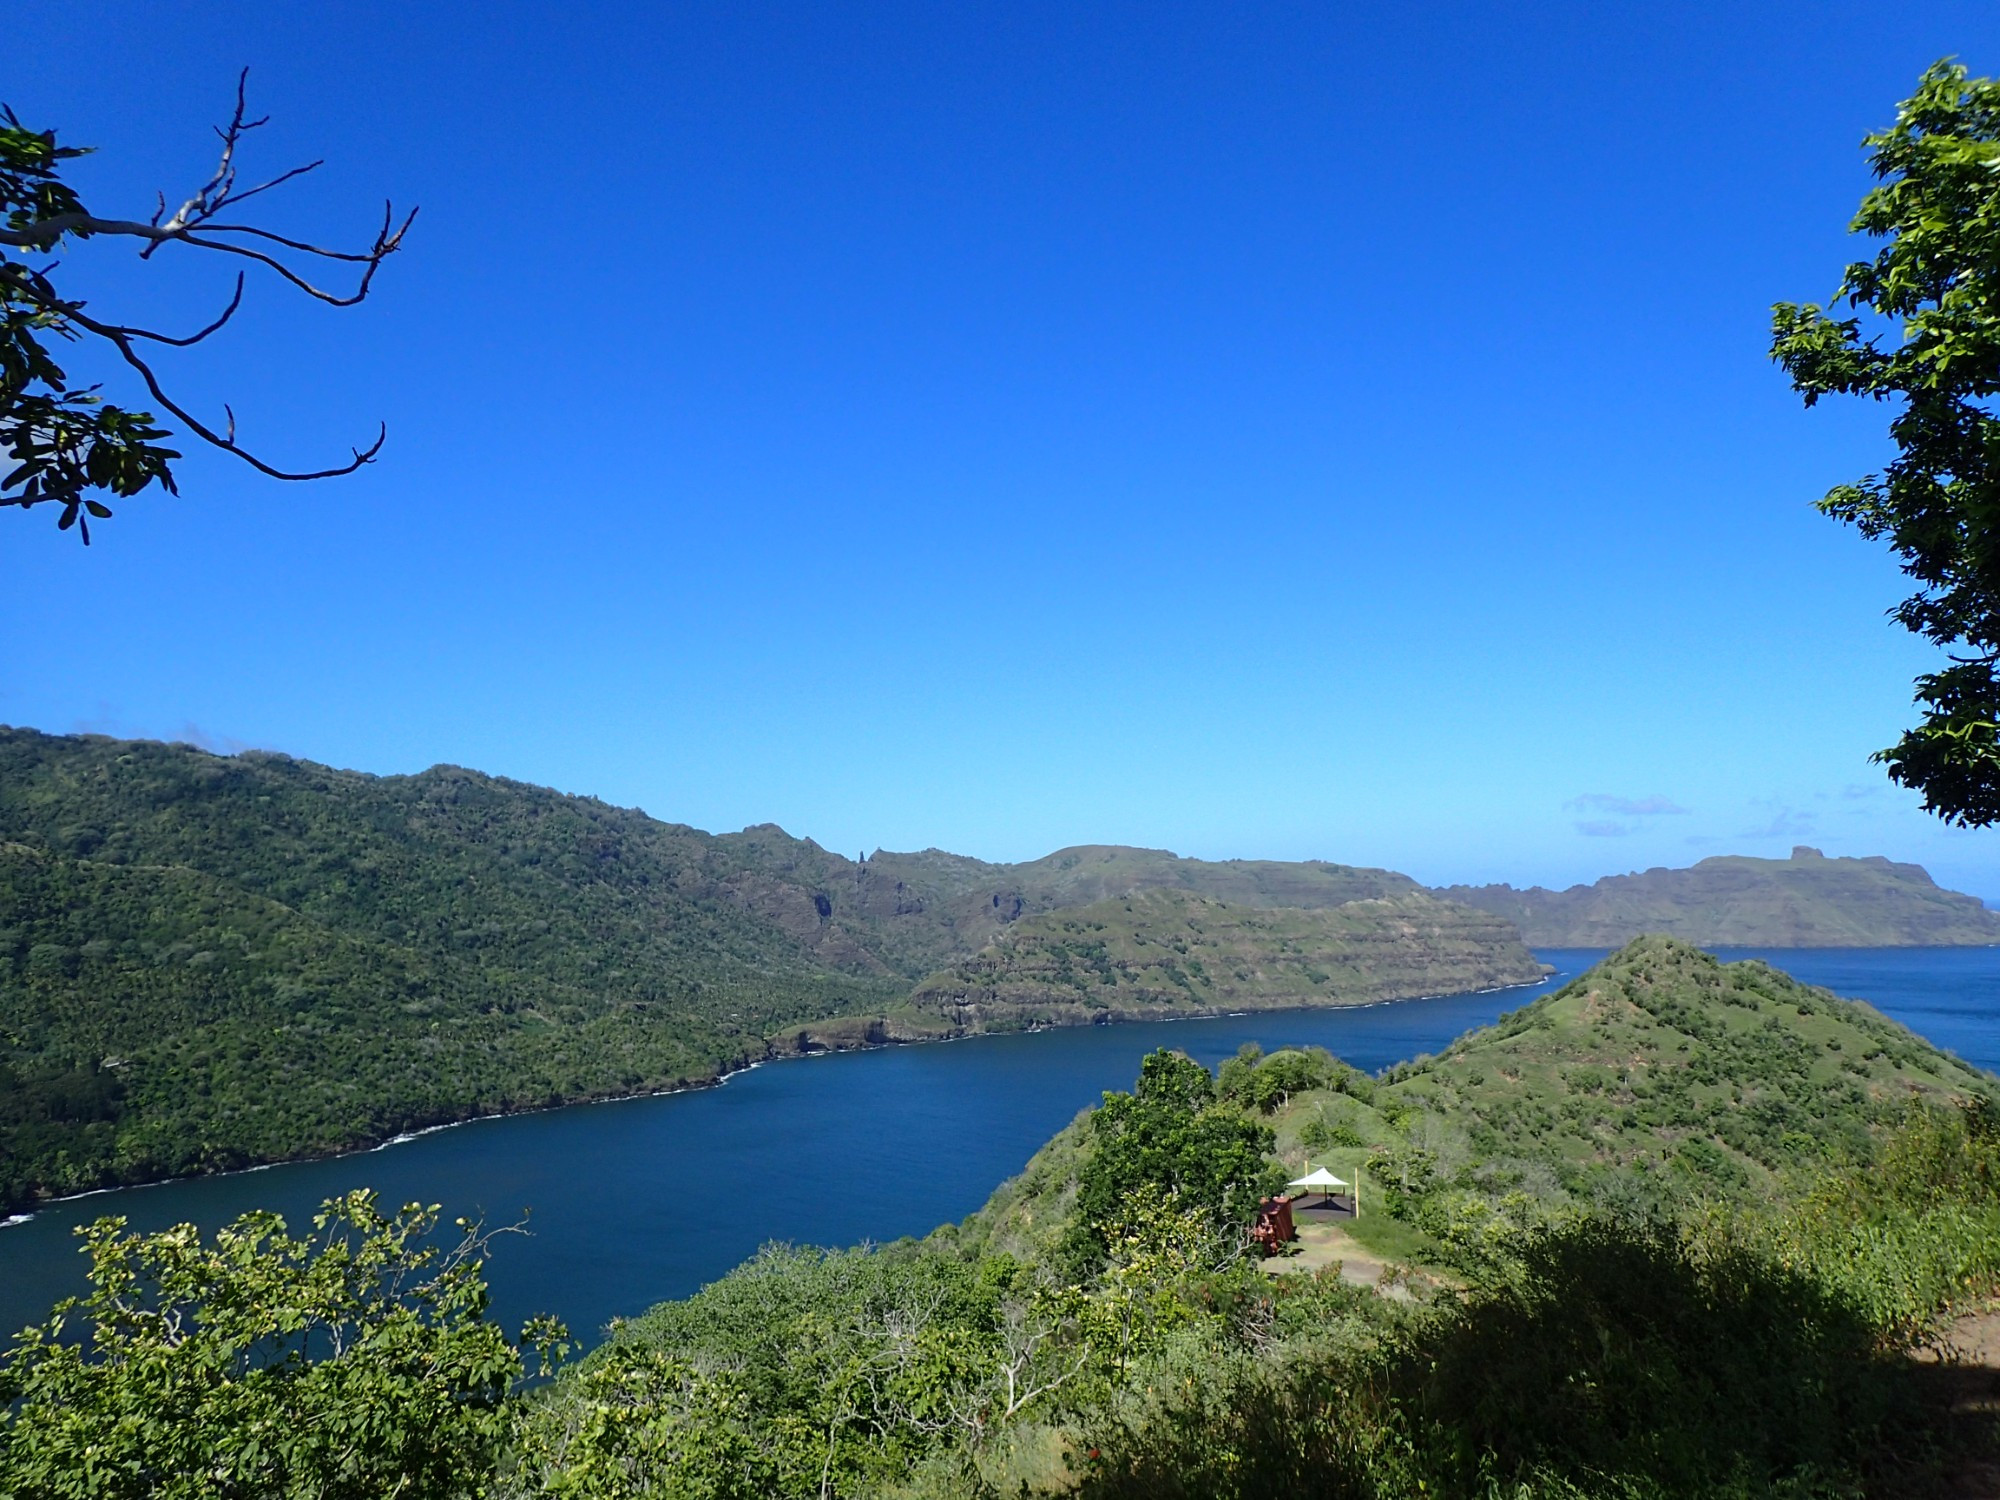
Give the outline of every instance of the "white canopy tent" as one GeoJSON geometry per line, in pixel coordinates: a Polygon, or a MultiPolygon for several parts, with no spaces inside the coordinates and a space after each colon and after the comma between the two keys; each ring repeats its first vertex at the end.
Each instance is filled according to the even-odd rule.
{"type": "MultiPolygon", "coordinates": [[[[1329,1198],[1335,1188],[1349,1188],[1351,1184],[1335,1175],[1328,1169],[1322,1167],[1308,1171],[1306,1175],[1287,1184],[1289,1188],[1318,1192],[1329,1198]]],[[[1358,1190],[1354,1196],[1355,1211],[1358,1217],[1358,1190]]]]}
{"type": "Polygon", "coordinates": [[[1346,1187],[1350,1184],[1334,1175],[1327,1169],[1322,1167],[1311,1171],[1305,1176],[1286,1184],[1291,1187],[1325,1190],[1337,1187],[1346,1187]]]}

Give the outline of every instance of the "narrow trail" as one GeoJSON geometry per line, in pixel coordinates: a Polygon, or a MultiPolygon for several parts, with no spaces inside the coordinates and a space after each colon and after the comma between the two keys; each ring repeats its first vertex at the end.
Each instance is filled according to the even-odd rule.
{"type": "Polygon", "coordinates": [[[1925,1399],[1936,1411],[1938,1427],[1954,1450],[1947,1474],[1947,1485],[1937,1500],[2000,1500],[2000,1308],[1964,1314],[1951,1324],[1941,1348],[1924,1350],[1915,1357],[1925,1399]]]}

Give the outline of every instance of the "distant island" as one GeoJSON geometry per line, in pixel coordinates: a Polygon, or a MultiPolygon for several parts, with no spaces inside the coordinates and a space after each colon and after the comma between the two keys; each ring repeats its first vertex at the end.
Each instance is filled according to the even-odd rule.
{"type": "Polygon", "coordinates": [[[1972,946],[2000,944],[2000,916],[1972,897],[1940,888],[1922,867],[1879,857],[1828,859],[1817,849],[1798,845],[1787,860],[1718,855],[1685,869],[1657,868],[1554,891],[1539,887],[1518,890],[1506,884],[1439,887],[1433,894],[1504,917],[1515,925],[1529,945],[1539,947],[1616,947],[1646,933],[1663,933],[1705,946],[1835,947],[1972,946]]]}
{"type": "Polygon", "coordinates": [[[764,1057],[992,1030],[1274,1005],[1337,1005],[1533,981],[1542,969],[1506,923],[1437,897],[1403,874],[1321,862],[1199,861],[1153,850],[1088,845],[1013,865],[933,850],[844,858],[769,824],[719,836],[596,801],[450,766],[380,778],[262,752],[220,757],[189,746],[0,728],[0,1209],[42,1196],[333,1152],[480,1115],[703,1084],[764,1057]]]}

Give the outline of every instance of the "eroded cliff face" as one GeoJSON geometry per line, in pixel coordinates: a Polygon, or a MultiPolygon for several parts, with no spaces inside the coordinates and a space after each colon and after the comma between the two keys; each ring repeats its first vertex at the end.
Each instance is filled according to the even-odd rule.
{"type": "Polygon", "coordinates": [[[977,1031],[1269,1008],[1353,1005],[1530,983],[1546,972],[1503,919],[1415,892],[1366,898],[1318,909],[1243,906],[1175,890],[1152,890],[1021,920],[980,953],[926,979],[911,995],[911,1009],[953,1031],[977,1031]]]}

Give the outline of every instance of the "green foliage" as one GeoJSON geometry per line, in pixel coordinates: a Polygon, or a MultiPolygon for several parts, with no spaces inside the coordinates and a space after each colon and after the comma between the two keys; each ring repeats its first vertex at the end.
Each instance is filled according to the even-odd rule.
{"type": "Polygon", "coordinates": [[[1217,1096],[1268,1114],[1283,1106],[1292,1095],[1316,1089],[1342,1089],[1355,1072],[1322,1048],[1288,1049],[1266,1056],[1253,1044],[1247,1044],[1234,1059],[1227,1060],[1217,1078],[1217,1096]]]}
{"type": "Polygon", "coordinates": [[[1253,1285],[1243,1237],[1202,1205],[1184,1202],[1178,1190],[1149,1187],[1128,1192],[1107,1224],[1108,1262],[1092,1293],[1074,1290],[1062,1305],[1093,1360],[1100,1398],[1124,1381],[1140,1362],[1161,1353],[1179,1331],[1204,1322],[1230,1303],[1249,1300],[1253,1285]]]}
{"type": "Polygon", "coordinates": [[[1254,1216],[1258,1199],[1282,1186],[1282,1172],[1267,1159],[1274,1143],[1271,1130],[1215,1099],[1214,1082],[1207,1070],[1183,1055],[1160,1048],[1146,1058],[1134,1093],[1109,1093],[1089,1121],[1090,1152],[1078,1174],[1075,1213],[1066,1242],[1068,1269],[1074,1277],[1101,1266],[1122,1213],[1133,1194],[1173,1194],[1184,1208],[1208,1215],[1216,1225],[1246,1226],[1254,1216]]]}
{"type": "Polygon", "coordinates": [[[1668,1225],[1589,1220],[1529,1235],[1513,1248],[1517,1270],[1505,1284],[1485,1290],[1404,1348],[1389,1385],[1410,1402],[1425,1444],[1467,1484],[1483,1474],[1560,1473],[1582,1485],[1594,1474],[1616,1474],[1678,1494],[1700,1494],[1746,1475],[1759,1484],[1859,1454],[1880,1436],[1887,1403],[1875,1363],[1876,1331],[1822,1286],[1748,1253],[1696,1258],[1668,1225]]]}
{"type": "Polygon", "coordinates": [[[942,1447],[983,1445],[995,1430],[1043,1408],[1082,1368],[1064,1310],[1021,1281],[1020,1268],[1004,1258],[968,1259],[947,1245],[907,1243],[887,1248],[829,1252],[774,1246],[695,1296],[615,1326],[611,1343],[529,1407],[523,1429],[523,1461],[508,1481],[519,1493],[612,1496],[663,1494],[850,1494],[886,1483],[942,1447]]]}
{"type": "Polygon", "coordinates": [[[1273,1289],[1244,1259],[1241,1238],[1169,1192],[1129,1194],[1114,1215],[1108,1264],[1089,1281],[1063,1285],[1008,1257],[965,1253],[950,1236],[880,1249],[830,1252],[774,1247],[689,1300],[664,1304],[614,1330],[613,1342],[527,1407],[509,1493],[601,1496],[762,1493],[786,1496],[880,1494],[920,1466],[950,1494],[979,1489],[981,1469],[1013,1438],[1104,1406],[1188,1367],[1189,1358],[1238,1346],[1249,1328],[1323,1331],[1329,1314],[1355,1308],[1360,1294],[1336,1285],[1316,1300],[1301,1286],[1277,1308],[1273,1289]]]}
{"type": "Polygon", "coordinates": [[[1519,1229],[1586,1207],[1622,1212],[1675,1212],[1691,1201],[1743,1204],[1784,1193],[1787,1181],[1837,1162],[1864,1160],[1902,1119],[1909,1100],[1993,1099],[1996,1083],[1860,1003],[1837,999],[1754,961],[1726,965],[1685,943],[1650,937],[1629,945],[1571,984],[1456,1041],[1439,1057],[1400,1069],[1376,1091],[1373,1116],[1395,1122],[1372,1159],[1370,1175],[1391,1192],[1382,1203],[1448,1240],[1465,1235],[1468,1254],[1493,1231],[1492,1215],[1519,1229]]]}
{"type": "Polygon", "coordinates": [[[1398,1319],[1377,1316],[1370,1340],[1297,1350],[1290,1361],[1219,1361],[1212,1378],[1123,1421],[1101,1421],[1086,1430],[1100,1460],[1081,1492],[1089,1496],[1344,1496],[1407,1500],[1422,1495],[1705,1497],[1717,1495],[1844,1495],[1903,1407],[1895,1369],[1877,1357],[1875,1331],[1809,1281],[1755,1258],[1701,1259],[1668,1228],[1595,1219],[1527,1238],[1513,1279],[1398,1319]]]}
{"type": "Polygon", "coordinates": [[[656,1496],[685,1500],[750,1500],[771,1494],[777,1469],[752,1437],[752,1405],[742,1382],[726,1371],[704,1372],[689,1362],[653,1350],[619,1346],[588,1368],[556,1398],[536,1403],[520,1431],[508,1480],[523,1491],[560,1500],[612,1500],[656,1496]]]}
{"type": "Polygon", "coordinates": [[[1300,1144],[1309,1151],[1323,1152],[1332,1148],[1348,1149],[1364,1146],[1366,1142],[1354,1125],[1348,1121],[1331,1119],[1322,1111],[1315,1114],[1300,1131],[1300,1144]]]}
{"type": "Polygon", "coordinates": [[[1859,1317],[1898,1343],[1919,1343],[1932,1336],[1945,1309],[2000,1289],[2000,1123],[1990,1102],[1982,1099],[1958,1110],[1919,1103],[1871,1163],[1824,1175],[1800,1201],[1715,1226],[1733,1244],[1754,1244],[1838,1297],[1859,1317]]]}
{"type": "Polygon", "coordinates": [[[1816,305],[1777,304],[1772,352],[1808,405],[1836,393],[1896,402],[1889,432],[1900,452],[1882,473],[1834,488],[1819,504],[1825,513],[1889,544],[1919,589],[1895,611],[1902,625],[1953,653],[1952,665],[1917,679],[1921,723],[1880,756],[1893,780],[1923,793],[1925,809],[1961,826],[1988,826],[2000,819],[2000,579],[2000,421],[1988,408],[2000,385],[2000,86],[1943,61],[1927,70],[1889,128],[1866,139],[1879,184],[1866,195],[1851,228],[1887,242],[1873,259],[1849,265],[1832,300],[1869,316],[1841,317],[1816,305]]]}
{"type": "MultiPolygon", "coordinates": [[[[315,1236],[294,1238],[275,1214],[248,1214],[204,1245],[191,1225],[148,1236],[124,1235],[124,1220],[104,1219],[83,1231],[92,1263],[90,1295],[67,1301],[0,1359],[0,1489],[17,1497],[308,1497],[453,1496],[479,1493],[507,1438],[512,1419],[505,1398],[522,1368],[521,1351],[484,1318],[483,1237],[462,1223],[460,1242],[449,1250],[422,1243],[436,1226],[436,1211],[414,1205],[386,1216],[367,1192],[329,1201],[314,1221],[315,1236]],[[87,1349],[66,1335],[77,1313],[90,1325],[87,1349]]],[[[543,1319],[524,1332],[524,1344],[546,1356],[566,1335],[543,1319]]]]}
{"type": "Polygon", "coordinates": [[[173,492],[172,461],[182,456],[161,441],[168,436],[149,415],[106,404],[90,388],[74,386],[48,350],[50,338],[75,340],[80,328],[49,279],[49,270],[31,262],[14,247],[25,237],[42,253],[54,246],[33,237],[36,225],[71,222],[86,215],[79,198],[60,176],[65,164],[89,153],[83,148],[59,146],[53,131],[37,132],[24,127],[11,111],[0,106],[0,254],[0,442],[14,463],[0,483],[0,504],[28,507],[53,501],[61,529],[76,527],[87,544],[90,518],[108,518],[112,511],[91,492],[130,497],[156,482],[173,492]]]}

